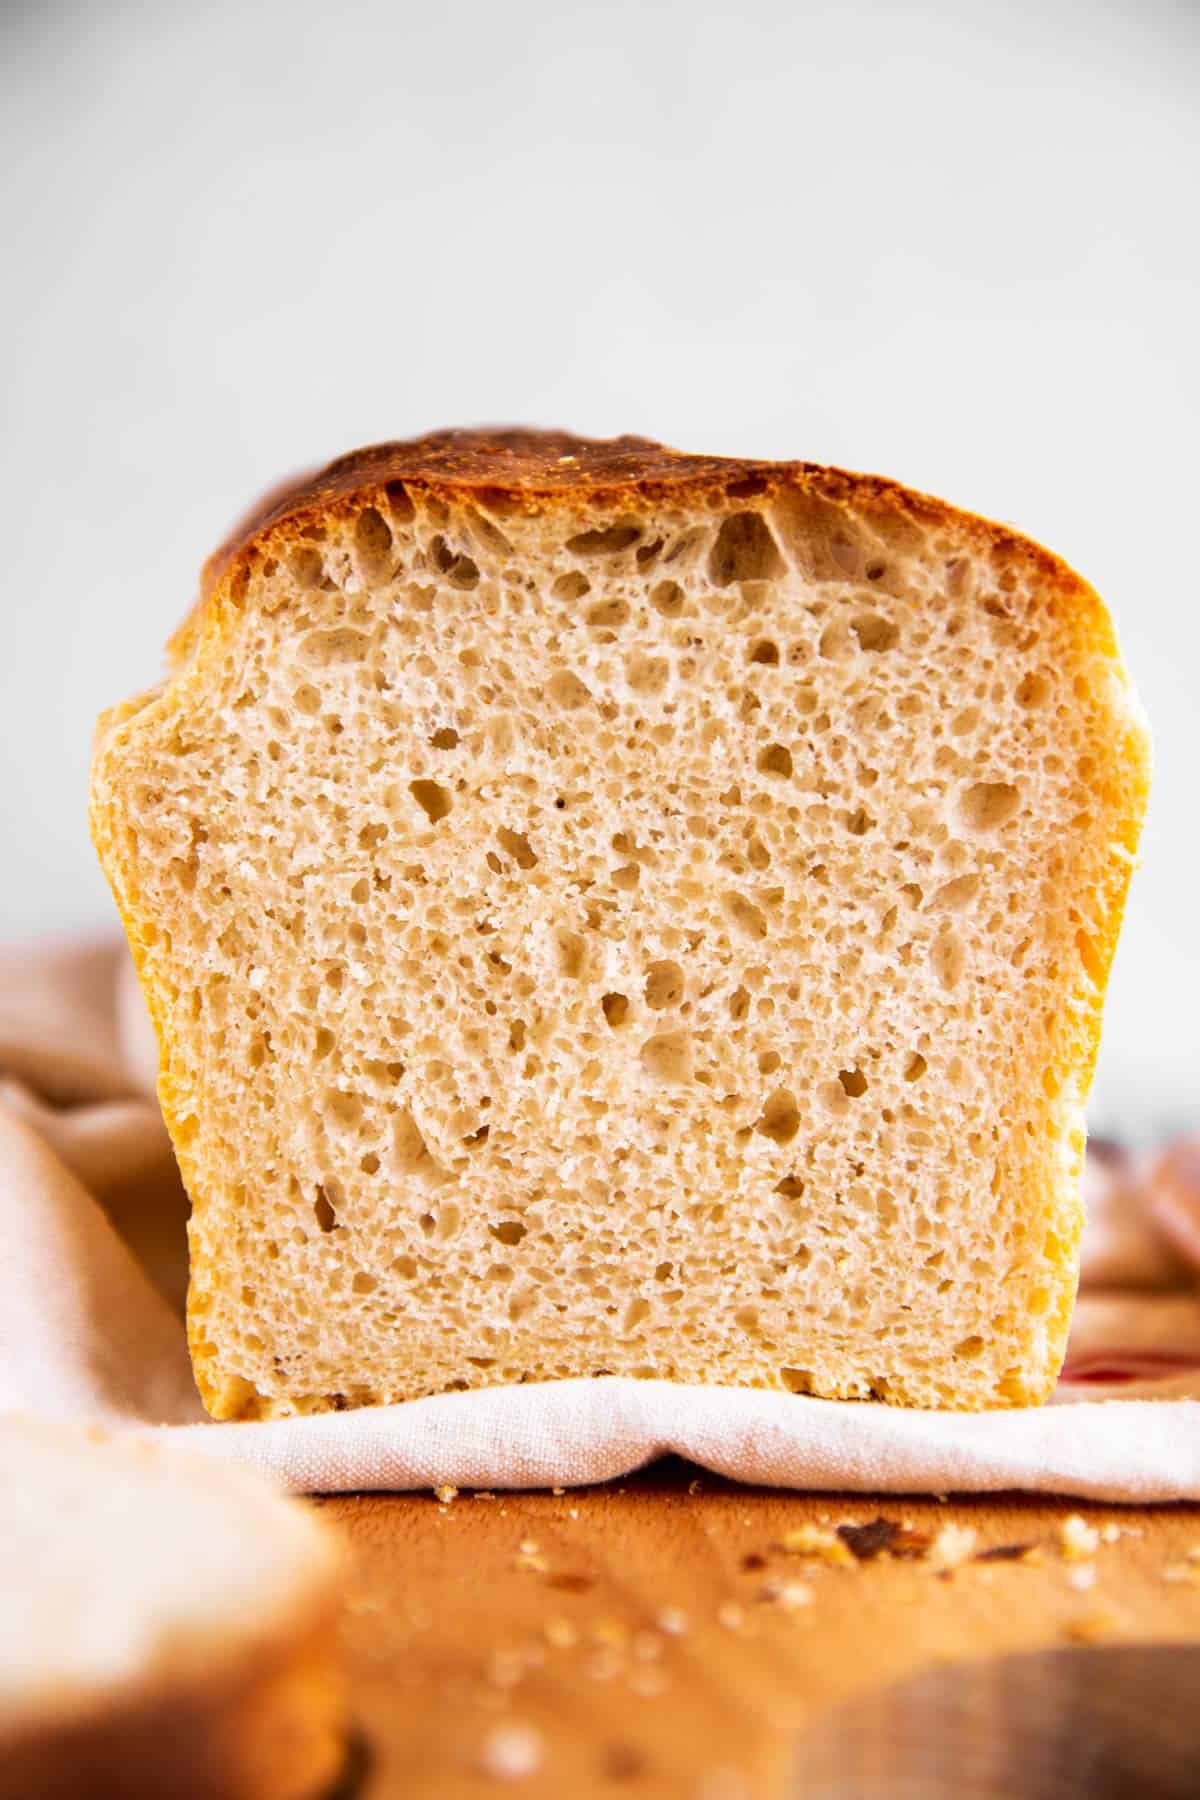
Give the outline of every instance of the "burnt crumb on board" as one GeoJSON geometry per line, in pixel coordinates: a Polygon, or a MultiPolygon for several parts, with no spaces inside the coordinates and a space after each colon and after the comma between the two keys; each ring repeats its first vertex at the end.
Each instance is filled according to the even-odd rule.
{"type": "Polygon", "coordinates": [[[974,1560],[980,1562],[1022,1561],[1028,1559],[1038,1547],[1034,1542],[1030,1542],[1006,1544],[988,1547],[976,1553],[974,1560]]]}
{"type": "Polygon", "coordinates": [[[929,1535],[915,1531],[898,1521],[881,1515],[863,1524],[842,1524],[837,1527],[837,1535],[858,1561],[870,1561],[883,1554],[903,1559],[918,1559],[926,1553],[932,1541],[929,1535]]]}

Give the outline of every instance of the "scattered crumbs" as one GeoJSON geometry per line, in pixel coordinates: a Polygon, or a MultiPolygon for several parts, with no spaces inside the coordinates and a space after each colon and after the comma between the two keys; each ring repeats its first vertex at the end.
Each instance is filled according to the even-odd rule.
{"type": "Polygon", "coordinates": [[[592,1680],[604,1681],[613,1679],[622,1669],[622,1660],[617,1651],[610,1647],[601,1647],[590,1654],[582,1665],[585,1674],[592,1680]]]}
{"type": "Polygon", "coordinates": [[[1094,1563],[1082,1563],[1072,1567],[1067,1571],[1066,1580],[1068,1587],[1077,1592],[1085,1592],[1093,1588],[1096,1578],[1096,1568],[1094,1563]]]}
{"type": "Polygon", "coordinates": [[[1186,1552],[1186,1562],[1194,1564],[1200,1564],[1200,1545],[1194,1545],[1186,1552]]]}
{"type": "Polygon", "coordinates": [[[1119,1622],[1117,1615],[1111,1607],[1101,1604],[1086,1613],[1078,1615],[1063,1626],[1063,1636],[1073,1643],[1090,1644],[1111,1636],[1117,1630],[1119,1622]]]}
{"type": "Polygon", "coordinates": [[[949,1499],[948,1495],[943,1493],[939,1493],[932,1496],[935,1502],[941,1505],[947,1504],[949,1499]]]}
{"type": "Polygon", "coordinates": [[[806,1524],[786,1532],[780,1541],[781,1548],[788,1553],[841,1566],[855,1567],[855,1556],[834,1530],[814,1524],[806,1524]]]}
{"type": "Polygon", "coordinates": [[[745,1612],[741,1605],[733,1601],[726,1601],[720,1605],[717,1611],[717,1618],[722,1627],[731,1631],[740,1631],[745,1625],[745,1612]]]}
{"type": "Polygon", "coordinates": [[[525,1779],[537,1772],[543,1761],[542,1738],[532,1727],[514,1722],[508,1722],[491,1728],[484,1738],[480,1755],[480,1767],[485,1774],[494,1779],[508,1781],[525,1779]]]}
{"type": "Polygon", "coordinates": [[[554,1497],[563,1497],[565,1494],[565,1488],[561,1486],[554,1486],[551,1491],[554,1497]]]}
{"type": "Polygon", "coordinates": [[[496,1499],[494,1492],[487,1490],[474,1490],[472,1497],[476,1500],[488,1501],[496,1499]]]}
{"type": "Polygon", "coordinates": [[[1121,1528],[1112,1521],[1102,1526],[1099,1531],[1100,1540],[1107,1545],[1117,1542],[1122,1535],[1121,1528]]]}
{"type": "Polygon", "coordinates": [[[579,1516],[578,1508],[572,1507],[574,1508],[569,1509],[569,1517],[573,1520],[577,1520],[579,1516]]]}
{"type": "Polygon", "coordinates": [[[1030,1562],[1038,1546],[1033,1542],[1026,1542],[992,1546],[976,1552],[974,1560],[983,1563],[1014,1561],[1015,1562],[1030,1562]]]}
{"type": "Polygon", "coordinates": [[[519,1684],[525,1672],[525,1660],[520,1652],[509,1649],[495,1649],[489,1654],[485,1672],[487,1682],[493,1687],[502,1688],[511,1688],[519,1684]]]}
{"type": "Polygon", "coordinates": [[[808,1583],[797,1581],[768,1582],[760,1591],[759,1598],[763,1601],[775,1605],[783,1612],[795,1612],[812,1603],[814,1596],[814,1591],[808,1583]]]}
{"type": "Polygon", "coordinates": [[[928,1560],[935,1572],[948,1575],[963,1565],[974,1555],[977,1535],[974,1528],[948,1523],[941,1527],[934,1538],[928,1553],[928,1560]]]}
{"type": "Polygon", "coordinates": [[[668,1606],[659,1610],[654,1621],[658,1629],[669,1636],[681,1636],[686,1634],[689,1628],[688,1615],[677,1606],[668,1606]]]}
{"type": "Polygon", "coordinates": [[[693,1478],[688,1485],[688,1494],[693,1496],[699,1494],[702,1490],[702,1484],[699,1478],[693,1478]]]}
{"type": "Polygon", "coordinates": [[[438,1502],[442,1505],[447,1505],[457,1498],[459,1491],[457,1487],[449,1483],[445,1483],[435,1487],[433,1491],[438,1502]]]}
{"type": "Polygon", "coordinates": [[[1170,1583],[1200,1587],[1200,1563],[1190,1560],[1183,1563],[1176,1563],[1165,1566],[1162,1572],[1162,1579],[1170,1583]]]}
{"type": "Polygon", "coordinates": [[[629,1686],[631,1691],[640,1698],[652,1698],[657,1697],[667,1690],[669,1684],[666,1676],[660,1668],[653,1666],[639,1666],[631,1671],[629,1677],[629,1686]]]}
{"type": "Polygon", "coordinates": [[[1065,1560],[1075,1562],[1087,1560],[1094,1556],[1099,1546],[1100,1535],[1097,1529],[1088,1525],[1080,1514],[1071,1514],[1060,1523],[1057,1535],[1062,1556],[1065,1560]]]}
{"type": "Polygon", "coordinates": [[[663,1640],[657,1633],[647,1630],[641,1630],[634,1635],[631,1646],[633,1656],[640,1662],[655,1662],[661,1658],[664,1647],[663,1640]]]}
{"type": "Polygon", "coordinates": [[[741,1559],[740,1568],[746,1572],[759,1572],[767,1567],[767,1558],[759,1552],[751,1552],[744,1555],[741,1559]]]}
{"type": "Polygon", "coordinates": [[[578,1631],[572,1621],[562,1616],[553,1616],[544,1621],[543,1632],[546,1640],[553,1649],[564,1650],[572,1648],[578,1641],[578,1631]]]}
{"type": "Polygon", "coordinates": [[[518,1570],[539,1573],[547,1573],[549,1565],[540,1553],[539,1545],[532,1539],[523,1539],[519,1545],[515,1565],[518,1570]]]}
{"type": "Polygon", "coordinates": [[[825,1524],[830,1524],[832,1520],[832,1515],[827,1512],[823,1512],[817,1515],[818,1523],[825,1524]]]}
{"type": "Polygon", "coordinates": [[[625,1742],[615,1742],[606,1746],[602,1754],[602,1773],[609,1779],[617,1781],[634,1779],[646,1770],[648,1764],[646,1755],[639,1747],[625,1742]]]}

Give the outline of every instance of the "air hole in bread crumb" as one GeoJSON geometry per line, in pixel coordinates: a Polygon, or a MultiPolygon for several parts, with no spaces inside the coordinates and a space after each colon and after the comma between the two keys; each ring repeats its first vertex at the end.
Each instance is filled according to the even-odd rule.
{"type": "Polygon", "coordinates": [[[418,779],[409,783],[409,791],[432,823],[437,824],[449,814],[452,804],[452,798],[449,790],[437,783],[426,779],[418,779]]]}
{"type": "Polygon", "coordinates": [[[734,513],[723,521],[713,544],[708,561],[709,578],[719,587],[726,587],[736,581],[771,580],[782,574],[785,566],[774,537],[762,517],[756,512],[734,513]]]}
{"type": "Polygon", "coordinates": [[[945,932],[935,939],[930,951],[930,962],[939,981],[944,988],[951,989],[957,985],[965,970],[966,954],[962,943],[953,933],[945,932]]]}
{"type": "Polygon", "coordinates": [[[728,998],[727,1005],[730,1016],[735,1022],[740,1023],[747,1017],[750,1005],[750,995],[744,987],[739,986],[728,998]]]}
{"type": "Polygon", "coordinates": [[[671,1278],[674,1268],[674,1263],[667,1261],[658,1264],[655,1269],[655,1279],[659,1282],[666,1282],[671,1278]]]}
{"type": "Polygon", "coordinates": [[[983,1337],[974,1333],[960,1341],[955,1347],[955,1354],[960,1357],[968,1359],[975,1359],[983,1352],[985,1345],[983,1337]]]}
{"type": "Polygon", "coordinates": [[[648,1006],[654,1010],[661,1010],[677,1005],[684,993],[684,974],[678,963],[667,960],[651,964],[647,972],[645,987],[645,996],[648,1006]]]}
{"type": "Polygon", "coordinates": [[[1031,709],[1043,704],[1048,697],[1050,686],[1048,679],[1038,672],[1029,672],[1022,678],[1016,690],[1016,698],[1021,706],[1031,709]]]}
{"type": "Polygon", "coordinates": [[[728,917],[745,933],[752,938],[763,939],[767,934],[767,921],[763,912],[743,895],[731,891],[722,897],[722,906],[728,917]]]}
{"type": "Polygon", "coordinates": [[[775,1072],[781,1065],[781,1057],[779,1053],[773,1050],[769,1050],[760,1054],[758,1058],[758,1066],[760,1073],[767,1074],[775,1072]]]}
{"type": "Polygon", "coordinates": [[[793,758],[787,747],[777,742],[763,748],[758,755],[756,766],[760,772],[784,778],[792,776],[793,770],[793,758]]]}
{"type": "Polygon", "coordinates": [[[805,1184],[802,1178],[794,1175],[789,1175],[780,1180],[776,1185],[774,1191],[786,1199],[800,1199],[805,1191],[805,1184]]]}
{"type": "Polygon", "coordinates": [[[903,1073],[906,1080],[911,1081],[919,1080],[926,1072],[928,1065],[926,1059],[918,1052],[913,1052],[906,1061],[903,1073]]]}
{"type": "Polygon", "coordinates": [[[508,856],[514,860],[520,869],[527,870],[536,866],[538,859],[525,835],[502,826],[497,831],[498,840],[508,856]]]}
{"type": "Polygon", "coordinates": [[[301,589],[310,590],[319,587],[323,581],[325,572],[323,558],[317,550],[310,546],[302,546],[291,553],[288,562],[288,568],[293,579],[301,589]]]}
{"type": "Polygon", "coordinates": [[[770,666],[777,665],[780,660],[778,644],[768,639],[761,639],[756,642],[751,651],[750,660],[752,664],[770,666]]]}
{"type": "Polygon", "coordinates": [[[391,529],[376,508],[368,507],[359,514],[354,527],[355,547],[360,568],[368,577],[376,577],[390,572],[393,564],[393,539],[391,529]]]}
{"type": "Polygon", "coordinates": [[[479,581],[480,571],[474,560],[465,555],[454,553],[441,536],[435,536],[431,542],[431,556],[436,567],[449,581],[453,587],[463,590],[474,588],[479,581]]]}
{"type": "Polygon", "coordinates": [[[556,934],[555,943],[558,971],[562,975],[570,979],[580,980],[584,972],[586,949],[585,941],[577,932],[561,931],[556,934]]]}
{"type": "Polygon", "coordinates": [[[326,1027],[318,1027],[315,1036],[315,1054],[318,1059],[323,1058],[328,1055],[333,1048],[336,1041],[335,1034],[326,1027]]]}
{"type": "Polygon", "coordinates": [[[801,1395],[811,1395],[815,1389],[815,1378],[811,1372],[798,1368],[783,1366],[779,1371],[782,1384],[790,1393],[801,1395]]]}
{"type": "Polygon", "coordinates": [[[293,697],[293,702],[298,711],[308,716],[314,716],[320,711],[321,697],[319,690],[311,684],[303,683],[294,690],[293,697]]]}
{"type": "Polygon", "coordinates": [[[593,628],[603,628],[616,629],[628,621],[630,614],[629,604],[624,598],[617,596],[598,601],[588,608],[586,616],[586,623],[593,628]]]}
{"type": "Polygon", "coordinates": [[[567,601],[573,601],[583,598],[591,591],[591,584],[586,575],[578,571],[572,571],[559,576],[554,582],[552,591],[557,598],[567,601]]]}
{"type": "Polygon", "coordinates": [[[649,1316],[651,1309],[649,1302],[641,1297],[635,1297],[629,1304],[626,1309],[623,1322],[623,1330],[627,1333],[633,1330],[649,1316]]]}
{"type": "Polygon", "coordinates": [[[460,741],[458,731],[447,727],[436,730],[431,736],[429,740],[432,747],[442,750],[448,750],[457,747],[460,741]]]}
{"type": "Polygon", "coordinates": [[[347,1129],[356,1129],[362,1119],[363,1107],[361,1099],[356,1095],[337,1089],[328,1090],[324,1098],[324,1110],[340,1125],[347,1129]]]}
{"type": "Polygon", "coordinates": [[[636,862],[620,866],[613,871],[611,878],[614,886],[625,891],[630,891],[638,886],[640,879],[640,867],[636,862]]]}
{"type": "Polygon", "coordinates": [[[323,1186],[317,1186],[315,1194],[313,1209],[317,1225],[322,1233],[330,1233],[336,1228],[338,1223],[335,1211],[323,1186]]]}
{"type": "Polygon", "coordinates": [[[609,992],[602,997],[601,1004],[605,1018],[610,1028],[616,1029],[626,1021],[629,1011],[629,1000],[624,994],[617,992],[609,992]]]}
{"type": "Polygon", "coordinates": [[[959,801],[959,816],[966,827],[974,832],[985,833],[1001,828],[1016,814],[1020,805],[1020,792],[1015,784],[1003,782],[980,782],[965,790],[959,801]]]}
{"type": "Polygon", "coordinates": [[[690,1080],[692,1071],[690,1038],[685,1031],[674,1031],[654,1036],[645,1041],[641,1047],[640,1058],[643,1067],[652,1078],[666,1084],[679,1084],[690,1080]]]}
{"type": "Polygon", "coordinates": [[[844,1092],[849,1098],[857,1098],[866,1093],[868,1086],[867,1077],[856,1067],[852,1069],[839,1071],[838,1078],[844,1092]]]}
{"type": "Polygon", "coordinates": [[[863,807],[858,807],[846,816],[846,829],[853,836],[864,836],[872,827],[874,823],[874,817],[863,807]]]}
{"type": "Polygon", "coordinates": [[[565,710],[575,710],[589,703],[592,699],[592,694],[582,680],[571,671],[560,670],[551,677],[545,689],[550,699],[565,710]]]}
{"type": "Polygon", "coordinates": [[[759,1133],[779,1145],[785,1145],[794,1139],[799,1128],[799,1112],[793,1095],[785,1090],[777,1090],[767,1101],[756,1127],[759,1133]]]}
{"type": "Polygon", "coordinates": [[[851,622],[851,628],[863,652],[882,653],[894,648],[899,639],[899,630],[895,624],[881,615],[874,613],[863,613],[855,616],[851,622]]]}
{"type": "Polygon", "coordinates": [[[379,1171],[380,1165],[380,1158],[373,1152],[364,1155],[360,1160],[360,1170],[369,1175],[373,1175],[379,1171]]]}
{"type": "Polygon", "coordinates": [[[489,1226],[490,1234],[500,1242],[509,1247],[513,1247],[521,1243],[527,1234],[527,1228],[521,1221],[507,1220],[489,1226]]]}
{"type": "Polygon", "coordinates": [[[615,524],[608,527],[589,530],[578,534],[567,540],[567,549],[574,554],[587,556],[616,554],[630,547],[639,540],[642,534],[640,527],[632,524],[615,524]]]}
{"type": "Polygon", "coordinates": [[[354,1276],[351,1284],[352,1292],[357,1295],[368,1295],[376,1291],[378,1284],[377,1277],[365,1271],[357,1271],[354,1276]]]}
{"type": "Polygon", "coordinates": [[[664,580],[656,584],[650,595],[651,604],[660,615],[670,618],[678,617],[682,613],[685,599],[684,592],[680,585],[672,580],[664,580]]]}

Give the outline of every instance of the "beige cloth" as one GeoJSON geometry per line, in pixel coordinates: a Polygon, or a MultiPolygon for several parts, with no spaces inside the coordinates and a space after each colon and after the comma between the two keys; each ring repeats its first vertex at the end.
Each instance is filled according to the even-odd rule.
{"type": "Polygon", "coordinates": [[[1115,1151],[1093,1158],[1088,1174],[1093,1217],[1085,1254],[1085,1285],[1063,1380],[1050,1408],[974,1416],[924,1413],[747,1390],[690,1388],[662,1381],[573,1381],[441,1396],[404,1405],[262,1423],[216,1425],[205,1419],[192,1383],[180,1310],[186,1273],[185,1202],[153,1091],[155,1047],[123,944],[107,939],[0,953],[0,1409],[90,1419],[187,1440],[207,1454],[252,1462],[297,1491],[570,1484],[612,1478],[671,1450],[736,1479],[773,1485],[856,1491],[983,1491],[1019,1487],[1126,1500],[1200,1499],[1200,1305],[1188,1285],[1200,1263],[1200,1157],[1185,1145],[1148,1168],[1115,1151]]]}

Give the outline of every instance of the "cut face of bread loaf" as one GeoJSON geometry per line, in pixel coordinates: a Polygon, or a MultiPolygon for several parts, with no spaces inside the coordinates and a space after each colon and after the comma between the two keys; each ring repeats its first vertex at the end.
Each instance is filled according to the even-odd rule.
{"type": "Polygon", "coordinates": [[[339,1561],[336,1542],[311,1513],[244,1472],[145,1442],[30,1419],[0,1421],[0,1456],[7,1476],[0,1494],[0,1795],[6,1800],[88,1796],[93,1800],[307,1800],[327,1793],[344,1756],[345,1695],[333,1655],[339,1561]]]}
{"type": "Polygon", "coordinates": [[[1101,602],[1062,562],[1012,533],[880,480],[812,467],[682,457],[643,440],[456,432],[354,455],[280,497],[208,566],[204,599],[176,641],[170,680],[101,721],[93,777],[93,826],[161,1036],[161,1097],[193,1202],[190,1334],[199,1388],[218,1417],[273,1416],[513,1381],[610,1373],[974,1409],[1041,1400],[1055,1381],[1076,1281],[1083,1105],[1148,779],[1147,738],[1101,602]]]}

